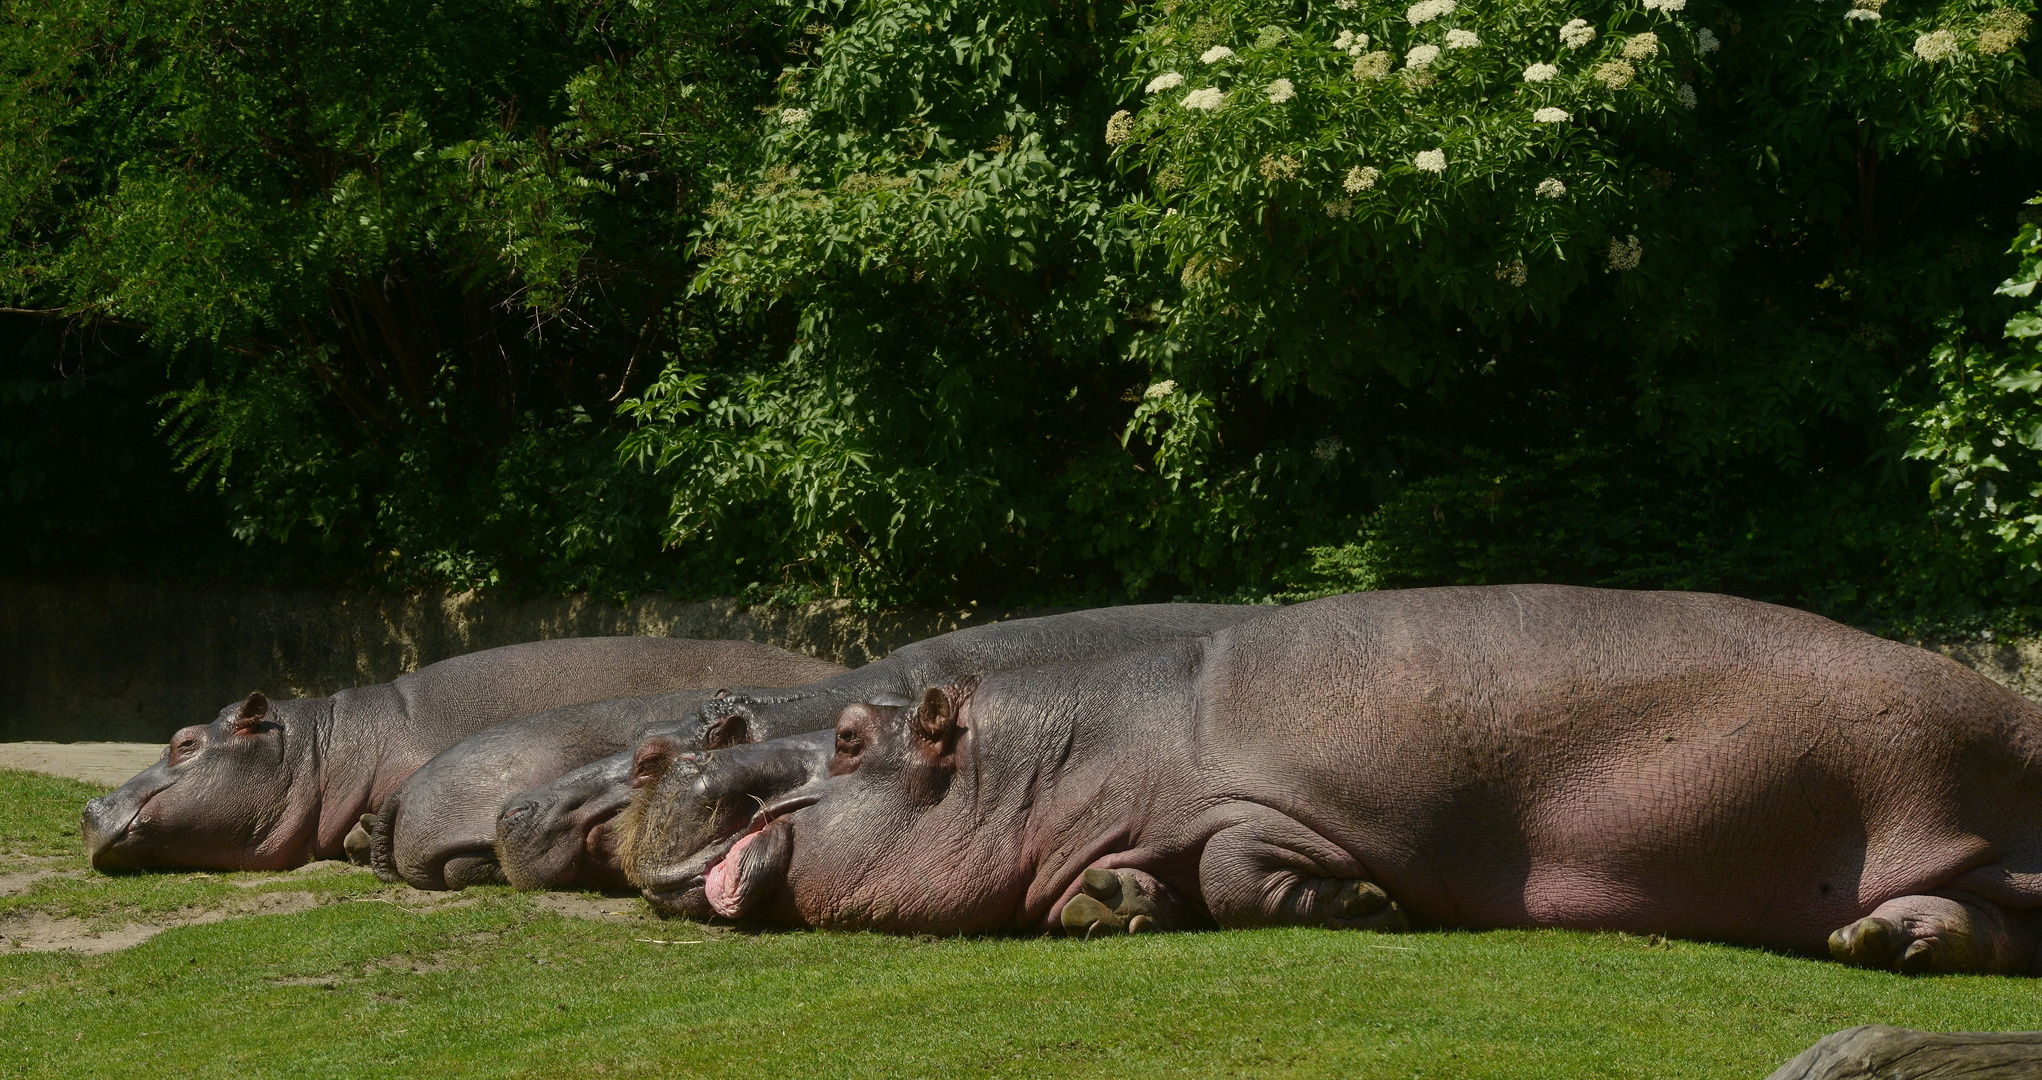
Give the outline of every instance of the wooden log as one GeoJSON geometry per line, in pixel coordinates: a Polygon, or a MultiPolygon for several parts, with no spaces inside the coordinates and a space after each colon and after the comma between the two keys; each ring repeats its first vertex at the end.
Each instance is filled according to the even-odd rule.
{"type": "Polygon", "coordinates": [[[2042,1079],[2042,1032],[1994,1032],[1944,1033],[1917,1031],[1884,1025],[1865,1025],[1830,1034],[1776,1070],[1767,1080],[2015,1080],[2042,1079]]]}

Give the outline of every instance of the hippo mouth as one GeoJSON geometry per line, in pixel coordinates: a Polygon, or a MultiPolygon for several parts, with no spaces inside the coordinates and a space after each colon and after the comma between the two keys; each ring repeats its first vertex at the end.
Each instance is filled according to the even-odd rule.
{"type": "Polygon", "coordinates": [[[775,822],[817,802],[821,793],[801,791],[766,805],[755,813],[745,828],[698,850],[674,867],[646,872],[641,866],[641,891],[651,906],[664,914],[700,919],[716,916],[734,919],[741,914],[737,883],[744,852],[775,822]]]}
{"type": "Polygon", "coordinates": [[[164,847],[135,828],[151,801],[177,783],[173,780],[152,788],[133,798],[132,807],[123,814],[120,807],[112,801],[118,792],[87,801],[82,830],[93,868],[106,871],[146,868],[136,857],[164,847]]]}

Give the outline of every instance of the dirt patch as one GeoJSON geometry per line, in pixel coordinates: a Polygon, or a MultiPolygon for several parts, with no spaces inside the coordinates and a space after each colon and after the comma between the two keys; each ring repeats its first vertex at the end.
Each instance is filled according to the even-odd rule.
{"type": "Polygon", "coordinates": [[[86,876],[80,871],[58,867],[22,870],[14,870],[14,863],[10,860],[0,863],[0,868],[6,868],[9,872],[0,873],[0,897],[15,895],[29,890],[37,881],[54,877],[81,877],[86,876]]]}
{"type": "Polygon", "coordinates": [[[32,741],[0,744],[0,767],[45,773],[116,788],[156,762],[165,748],[159,743],[85,742],[70,743],[32,741]]]}
{"type": "Polygon", "coordinates": [[[95,929],[88,921],[72,917],[56,917],[40,912],[27,912],[0,920],[0,952],[13,951],[41,952],[68,951],[92,955],[108,953],[138,945],[166,929],[179,926],[202,925],[239,917],[300,912],[319,906],[321,898],[307,892],[277,892],[254,895],[225,909],[188,909],[110,930],[95,929]]]}
{"type": "Polygon", "coordinates": [[[617,923],[635,921],[650,921],[653,917],[650,911],[638,897],[611,897],[581,893],[559,892],[548,892],[535,895],[532,899],[539,908],[567,917],[617,923]]]}

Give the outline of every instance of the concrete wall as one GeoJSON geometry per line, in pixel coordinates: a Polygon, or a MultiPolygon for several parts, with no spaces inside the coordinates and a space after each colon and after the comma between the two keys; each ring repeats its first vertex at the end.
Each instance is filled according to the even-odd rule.
{"type": "Polygon", "coordinates": [[[274,697],[324,696],[346,687],[379,683],[446,657],[505,644],[567,636],[650,635],[761,641],[855,666],[914,640],[968,625],[1046,611],[1006,612],[911,610],[865,615],[840,602],[792,609],[747,608],[730,601],[680,602],[654,595],[620,606],[577,597],[504,600],[440,592],[406,595],[337,590],[286,590],[221,587],[196,589],[101,582],[56,584],[0,580],[0,741],[164,741],[181,725],[209,721],[223,705],[258,689],[274,697]]]}
{"type": "MultiPolygon", "coordinates": [[[[159,741],[184,724],[209,721],[221,706],[257,689],[276,697],[323,696],[350,686],[374,684],[449,656],[512,643],[566,636],[646,635],[757,640],[856,666],[911,641],[960,627],[1049,611],[909,610],[867,615],[839,602],[791,609],[746,608],[731,601],[681,602],[654,595],[620,606],[577,597],[514,601],[440,592],[405,595],[338,590],[286,590],[219,587],[196,589],[101,582],[56,584],[0,580],[0,741],[159,741]]],[[[2042,701],[2042,642],[1971,642],[1927,644],[2029,697],[2042,701]]]]}

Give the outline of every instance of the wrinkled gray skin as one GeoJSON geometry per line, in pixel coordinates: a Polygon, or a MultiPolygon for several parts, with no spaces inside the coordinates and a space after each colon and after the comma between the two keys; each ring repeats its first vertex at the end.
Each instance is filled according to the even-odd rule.
{"type": "Polygon", "coordinates": [[[1080,665],[1013,671],[933,688],[916,707],[845,710],[868,743],[859,766],[780,800],[672,908],[771,923],[943,934],[1209,924],[1395,928],[1408,917],[1437,926],[1605,929],[1757,945],[1903,971],[2032,972],[2042,895],[2042,709],[1945,658],[1787,609],[1716,595],[1512,586],[1373,593],[1315,601],[1187,643],[1080,665]]]}
{"type": "Polygon", "coordinates": [[[721,685],[799,685],[846,672],[840,665],[765,646],[751,645],[747,653],[704,673],[693,689],[570,705],[508,721],[480,731],[440,753],[413,774],[383,805],[370,824],[370,862],[380,878],[428,890],[461,889],[472,885],[505,883],[492,846],[497,817],[506,799],[590,761],[628,750],[647,726],[693,709],[721,685]]]}
{"type": "Polygon", "coordinates": [[[630,800],[634,774],[642,787],[663,770],[674,754],[728,747],[830,728],[845,706],[916,695],[933,683],[1017,667],[1093,658],[1167,642],[1187,640],[1279,609],[1252,605],[1160,604],[1111,607],[993,624],[961,630],[905,646],[863,668],[789,692],[744,691],[705,701],[673,725],[648,725],[639,742],[649,753],[622,752],[523,794],[505,806],[495,832],[496,850],[509,882],[522,888],[559,888],[586,884],[623,885],[611,821],[630,800]]]}
{"type": "Polygon", "coordinates": [[[560,705],[702,684],[730,658],[767,648],[743,643],[657,638],[608,637],[551,640],[490,649],[433,664],[388,683],[342,691],[332,697],[271,702],[259,694],[222,710],[217,720],[177,731],[161,760],[113,793],[86,803],[81,827],[95,867],[106,871],[148,869],[282,869],[367,848],[360,821],[433,755],[492,723],[560,705]]]}

